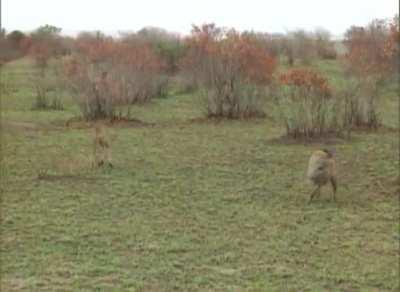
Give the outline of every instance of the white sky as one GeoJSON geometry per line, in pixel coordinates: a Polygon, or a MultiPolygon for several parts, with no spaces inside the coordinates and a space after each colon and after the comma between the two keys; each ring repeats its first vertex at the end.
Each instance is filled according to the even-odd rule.
{"type": "Polygon", "coordinates": [[[146,0],[140,1],[126,0],[1,0],[3,5],[2,10],[2,25],[8,31],[18,29],[24,31],[30,31],[44,24],[51,24],[62,28],[64,33],[71,34],[84,30],[100,30],[110,34],[118,31],[137,30],[145,26],[157,26],[174,32],[189,33],[192,24],[201,24],[207,22],[213,22],[220,26],[234,27],[239,30],[252,30],[270,32],[280,32],[300,28],[311,30],[317,27],[322,27],[327,29],[335,35],[339,35],[352,25],[364,25],[375,18],[386,18],[394,16],[399,10],[399,0],[261,0],[200,0],[196,1],[182,0],[146,0]]]}

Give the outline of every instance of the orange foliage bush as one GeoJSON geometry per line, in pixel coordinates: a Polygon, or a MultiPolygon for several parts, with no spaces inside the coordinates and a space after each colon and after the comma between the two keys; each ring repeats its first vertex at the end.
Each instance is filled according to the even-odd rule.
{"type": "Polygon", "coordinates": [[[32,44],[29,49],[29,53],[34,59],[38,67],[43,69],[43,71],[45,66],[46,68],[49,59],[51,58],[52,54],[52,50],[51,45],[44,41],[37,41],[32,44]]]}
{"type": "Polygon", "coordinates": [[[191,69],[200,74],[201,69],[210,69],[211,65],[220,66],[224,66],[227,72],[236,77],[240,76],[241,79],[247,82],[252,82],[260,84],[269,82],[276,67],[277,61],[268,51],[261,42],[249,35],[239,33],[234,30],[225,31],[217,27],[213,24],[206,24],[200,27],[194,26],[190,37],[186,41],[188,52],[182,62],[183,69],[191,69]],[[206,64],[211,62],[215,64],[206,64]]]}
{"type": "Polygon", "coordinates": [[[352,27],[346,32],[345,41],[348,51],[345,57],[345,61],[351,72],[355,73],[358,77],[374,76],[380,78],[388,75],[395,71],[398,66],[395,65],[398,61],[399,39],[399,33],[398,16],[390,22],[383,20],[375,20],[366,27],[352,27]]]}
{"type": "Polygon", "coordinates": [[[190,37],[186,39],[187,53],[180,64],[187,77],[191,78],[197,86],[205,90],[204,98],[208,116],[227,117],[231,118],[248,117],[260,114],[259,101],[261,97],[261,88],[270,82],[277,63],[275,58],[271,55],[263,43],[250,35],[241,34],[233,30],[225,30],[218,28],[213,24],[206,24],[200,27],[194,26],[190,37]]]}
{"type": "Polygon", "coordinates": [[[89,63],[95,63],[105,61],[111,58],[116,52],[116,48],[114,40],[111,38],[78,38],[76,45],[77,50],[80,54],[86,58],[89,63]]]}
{"type": "Polygon", "coordinates": [[[36,60],[36,64],[41,70],[41,74],[44,75],[44,71],[47,66],[50,59],[52,58],[61,56],[64,52],[61,34],[60,36],[61,29],[54,26],[45,25],[38,28],[30,34],[29,38],[25,42],[21,44],[22,47],[28,50],[28,54],[36,60]]]}
{"type": "Polygon", "coordinates": [[[293,69],[289,71],[280,75],[279,79],[282,85],[287,85],[296,86],[301,88],[305,88],[307,90],[315,90],[319,92],[323,96],[327,97],[331,96],[331,90],[328,84],[327,79],[316,72],[312,70],[308,69],[293,69]]]}
{"type": "Polygon", "coordinates": [[[77,40],[77,53],[73,56],[66,59],[64,63],[64,73],[70,87],[76,94],[78,102],[84,115],[87,119],[102,119],[107,118],[114,119],[129,118],[130,111],[128,106],[134,103],[143,103],[160,93],[161,87],[166,85],[161,75],[164,65],[160,58],[155,54],[149,46],[143,43],[129,44],[109,38],[86,36],[77,40]]]}
{"type": "Polygon", "coordinates": [[[370,129],[377,129],[380,125],[380,120],[378,107],[380,94],[379,93],[383,81],[388,79],[398,72],[399,60],[399,41],[400,41],[398,16],[395,16],[391,21],[385,20],[374,20],[366,27],[352,27],[346,33],[345,44],[348,50],[344,60],[349,70],[357,79],[355,89],[349,89],[355,93],[350,95],[350,105],[351,120],[354,127],[364,127],[370,129]]]}
{"type": "Polygon", "coordinates": [[[395,58],[397,62],[393,62],[395,63],[399,62],[400,44],[400,40],[399,21],[399,17],[397,14],[392,20],[389,24],[389,35],[385,42],[384,47],[384,52],[386,56],[390,59],[391,59],[395,58]]]}
{"type": "Polygon", "coordinates": [[[348,126],[344,118],[341,118],[338,100],[334,98],[328,80],[317,72],[307,69],[292,69],[287,72],[280,74],[278,79],[280,84],[280,89],[276,97],[276,102],[281,119],[286,127],[287,135],[297,139],[300,138],[310,139],[327,135],[340,135],[343,129],[348,126]]]}

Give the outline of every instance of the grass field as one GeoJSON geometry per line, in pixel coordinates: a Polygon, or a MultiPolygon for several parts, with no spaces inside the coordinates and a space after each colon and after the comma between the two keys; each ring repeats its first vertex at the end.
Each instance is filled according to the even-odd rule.
{"type": "MultiPolygon", "coordinates": [[[[5,66],[1,79],[11,86],[8,93],[2,95],[2,106],[1,247],[1,291],[327,291],[399,291],[399,192],[398,170],[399,146],[398,131],[382,130],[373,133],[359,132],[349,141],[336,141],[334,145],[338,154],[339,183],[338,204],[330,201],[330,191],[327,187],[318,200],[308,205],[309,192],[313,189],[304,178],[309,155],[323,144],[292,144],[278,139],[285,132],[272,118],[247,121],[204,121],[191,94],[172,94],[166,98],[154,100],[151,104],[134,108],[134,117],[149,124],[118,125],[110,129],[114,169],[90,169],[92,128],[65,127],[63,123],[79,113],[72,100],[66,98],[66,111],[30,111],[33,97],[26,74],[32,69],[30,60],[20,60],[5,66]],[[37,177],[45,172],[43,180],[37,177]]],[[[382,111],[385,124],[398,129],[398,86],[388,86],[382,97],[382,111]]],[[[333,79],[341,77],[337,63],[330,62],[319,65],[333,79]]]]}

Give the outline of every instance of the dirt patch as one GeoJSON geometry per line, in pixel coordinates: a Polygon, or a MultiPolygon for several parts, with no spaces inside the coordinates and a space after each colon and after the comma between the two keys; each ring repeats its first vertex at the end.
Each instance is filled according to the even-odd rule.
{"type": "Polygon", "coordinates": [[[353,129],[349,138],[345,135],[338,135],[334,133],[328,133],[322,136],[310,137],[309,138],[303,137],[297,137],[295,138],[291,136],[285,135],[275,138],[268,140],[268,142],[275,144],[293,145],[294,144],[303,144],[307,145],[312,144],[325,144],[327,145],[348,143],[349,141],[353,142],[358,139],[351,134],[376,133],[378,134],[393,133],[399,133],[400,129],[386,126],[382,126],[376,129],[371,129],[364,127],[360,127],[353,129]]]}
{"type": "Polygon", "coordinates": [[[400,196],[400,177],[395,177],[397,178],[387,179],[389,180],[385,183],[381,183],[380,181],[377,181],[377,184],[382,191],[387,194],[391,195],[400,196]]]}
{"type": "Polygon", "coordinates": [[[370,183],[368,186],[368,190],[366,194],[367,198],[370,200],[381,200],[385,197],[399,197],[400,195],[400,186],[395,183],[391,180],[384,179],[380,178],[376,179],[377,178],[370,178],[370,183]]]}
{"type": "MultiPolygon", "coordinates": [[[[217,125],[221,123],[231,121],[235,121],[257,123],[265,123],[264,118],[235,119],[222,118],[216,117],[197,117],[191,119],[176,121],[164,121],[155,123],[153,122],[145,122],[138,119],[123,119],[109,120],[87,121],[81,118],[73,118],[64,123],[64,127],[75,129],[85,129],[92,128],[95,123],[100,123],[106,126],[111,127],[127,128],[150,127],[173,127],[177,126],[180,127],[189,126],[195,124],[202,124],[217,125]]],[[[58,124],[61,122],[59,120],[58,124]]]]}
{"type": "Polygon", "coordinates": [[[118,120],[113,120],[108,122],[107,125],[111,126],[122,127],[152,127],[156,125],[155,123],[145,122],[138,119],[116,119],[118,120]]]}
{"type": "Polygon", "coordinates": [[[377,133],[381,134],[388,133],[399,133],[400,129],[398,128],[381,125],[379,128],[373,129],[366,127],[360,126],[353,129],[352,132],[357,133],[377,133]]]}
{"type": "Polygon", "coordinates": [[[26,122],[17,122],[7,121],[3,121],[2,124],[2,128],[7,131],[8,130],[20,130],[33,131],[37,131],[38,129],[38,125],[34,123],[26,122]]]}
{"type": "Polygon", "coordinates": [[[226,120],[227,119],[219,118],[212,118],[203,117],[199,117],[195,118],[187,119],[186,124],[210,124],[210,123],[214,124],[218,124],[226,120]]]}
{"type": "Polygon", "coordinates": [[[120,127],[122,128],[127,127],[125,128],[134,127],[151,127],[155,125],[154,123],[143,122],[143,121],[136,119],[122,119],[108,120],[88,121],[84,119],[80,118],[72,118],[67,121],[64,124],[65,127],[75,129],[85,129],[92,128],[96,123],[100,123],[109,127],[120,127]]]}
{"type": "Polygon", "coordinates": [[[39,180],[48,181],[96,181],[97,179],[98,178],[87,177],[75,175],[52,175],[46,174],[44,175],[40,175],[36,178],[39,180]]]}
{"type": "Polygon", "coordinates": [[[218,124],[223,122],[232,121],[248,122],[257,123],[265,122],[264,120],[269,117],[265,116],[262,116],[264,117],[245,118],[237,119],[221,117],[199,117],[190,119],[185,122],[188,124],[218,124]]]}
{"type": "MultiPolygon", "coordinates": [[[[294,138],[290,136],[285,135],[275,138],[268,140],[268,143],[275,144],[291,145],[302,144],[306,145],[315,144],[324,144],[328,145],[341,144],[348,143],[350,140],[343,137],[339,137],[333,134],[329,134],[327,135],[310,138],[298,137],[300,138],[294,138]]],[[[351,140],[354,141],[354,139],[352,136],[351,140]]]]}
{"type": "Polygon", "coordinates": [[[5,132],[26,131],[33,131],[31,132],[39,131],[43,130],[44,131],[55,130],[59,130],[63,129],[54,125],[44,124],[29,122],[21,122],[7,121],[3,121],[2,124],[2,130],[7,131],[5,132]]]}

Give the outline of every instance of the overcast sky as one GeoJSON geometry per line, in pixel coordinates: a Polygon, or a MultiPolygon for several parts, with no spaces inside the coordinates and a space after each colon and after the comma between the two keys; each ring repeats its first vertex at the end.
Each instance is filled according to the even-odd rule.
{"type": "Polygon", "coordinates": [[[337,36],[341,35],[350,25],[364,25],[375,18],[386,18],[394,16],[399,10],[398,0],[281,0],[274,1],[260,0],[203,0],[199,1],[179,0],[145,0],[141,1],[125,0],[1,0],[3,5],[2,10],[2,25],[8,31],[18,29],[24,31],[30,31],[44,24],[51,24],[62,28],[64,33],[71,34],[84,30],[101,30],[107,33],[113,33],[118,31],[137,30],[145,26],[154,26],[161,27],[173,32],[186,33],[190,32],[191,24],[201,24],[207,22],[213,22],[220,26],[233,27],[239,30],[252,30],[270,32],[282,32],[299,28],[311,30],[317,27],[322,27],[327,29],[337,36]]]}

